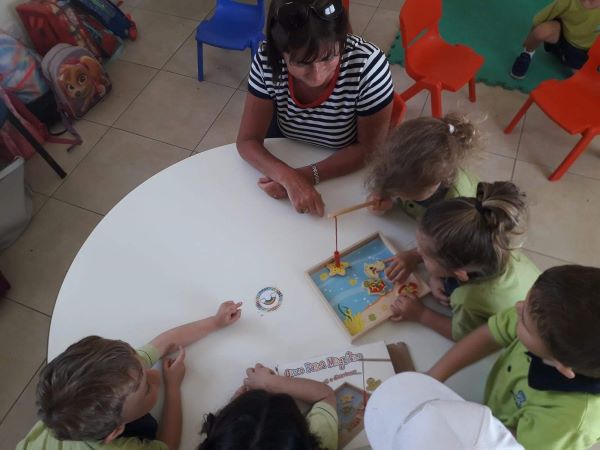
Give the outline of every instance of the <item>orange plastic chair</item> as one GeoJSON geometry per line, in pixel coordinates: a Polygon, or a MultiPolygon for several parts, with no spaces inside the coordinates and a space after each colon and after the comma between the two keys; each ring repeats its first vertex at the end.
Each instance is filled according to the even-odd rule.
{"type": "Polygon", "coordinates": [[[588,53],[589,58],[585,65],[571,77],[565,80],[548,80],[543,82],[531,92],[529,97],[506,128],[505,133],[510,133],[526,112],[534,101],[546,115],[570,134],[582,134],[581,138],[563,161],[549,177],[550,182],[559,180],[586,148],[596,135],[600,134],[600,38],[597,38],[594,44],[588,53]]]}
{"type": "Polygon", "coordinates": [[[407,74],[417,82],[401,94],[403,99],[407,101],[422,90],[427,89],[431,95],[432,115],[438,118],[442,116],[442,102],[441,95],[442,89],[455,92],[469,82],[469,98],[471,102],[476,102],[475,76],[485,59],[468,47],[460,44],[452,45],[443,40],[439,33],[438,25],[442,15],[442,0],[406,0],[400,11],[400,25],[402,37],[402,43],[405,53],[405,66],[407,74]]]}
{"type": "Polygon", "coordinates": [[[403,100],[401,95],[395,92],[393,102],[391,119],[390,120],[390,131],[398,127],[402,121],[404,117],[406,110],[406,105],[403,100]]]}

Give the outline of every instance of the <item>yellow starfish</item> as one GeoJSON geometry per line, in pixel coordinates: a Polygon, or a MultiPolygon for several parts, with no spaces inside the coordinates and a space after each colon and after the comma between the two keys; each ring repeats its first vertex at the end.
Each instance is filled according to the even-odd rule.
{"type": "Polygon", "coordinates": [[[350,264],[346,262],[340,262],[339,268],[335,263],[336,262],[333,262],[326,265],[326,266],[329,271],[329,276],[333,276],[337,275],[344,276],[346,275],[346,268],[350,267],[350,264]]]}

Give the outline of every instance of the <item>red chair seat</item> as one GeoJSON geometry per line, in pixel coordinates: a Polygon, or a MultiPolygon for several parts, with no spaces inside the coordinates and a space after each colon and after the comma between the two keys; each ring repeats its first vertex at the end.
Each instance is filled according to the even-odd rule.
{"type": "Polygon", "coordinates": [[[566,131],[571,134],[581,134],[587,129],[600,126],[600,86],[588,85],[572,82],[561,82],[557,80],[549,80],[540,84],[531,94],[534,101],[542,110],[546,114],[566,131]]]}
{"type": "Polygon", "coordinates": [[[407,57],[410,61],[411,66],[407,65],[407,71],[412,78],[419,80],[425,78],[434,82],[440,82],[443,89],[455,92],[467,83],[483,64],[484,59],[470,48],[460,44],[452,45],[440,39],[421,39],[407,49],[407,57]]]}

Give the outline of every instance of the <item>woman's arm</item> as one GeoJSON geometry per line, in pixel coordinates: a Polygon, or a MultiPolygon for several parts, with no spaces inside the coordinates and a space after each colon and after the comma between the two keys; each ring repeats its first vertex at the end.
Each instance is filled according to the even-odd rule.
{"type": "MultiPolygon", "coordinates": [[[[316,164],[319,174],[320,181],[338,177],[351,173],[363,167],[366,159],[372,151],[384,143],[388,134],[391,117],[392,107],[392,102],[374,114],[367,116],[358,116],[357,121],[357,142],[349,146],[337,151],[329,157],[321,161],[316,164]]],[[[306,166],[299,169],[304,175],[312,177],[312,166],[306,166]]]]}

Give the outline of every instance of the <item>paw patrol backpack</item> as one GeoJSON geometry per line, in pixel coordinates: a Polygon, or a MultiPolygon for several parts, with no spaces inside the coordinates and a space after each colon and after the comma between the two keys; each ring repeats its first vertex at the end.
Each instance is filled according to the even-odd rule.
{"type": "Polygon", "coordinates": [[[108,75],[98,61],[88,49],[61,43],[54,46],[44,57],[42,61],[42,71],[55,95],[59,110],[70,119],[79,119],[90,109],[107,95],[112,86],[108,75]]]}

